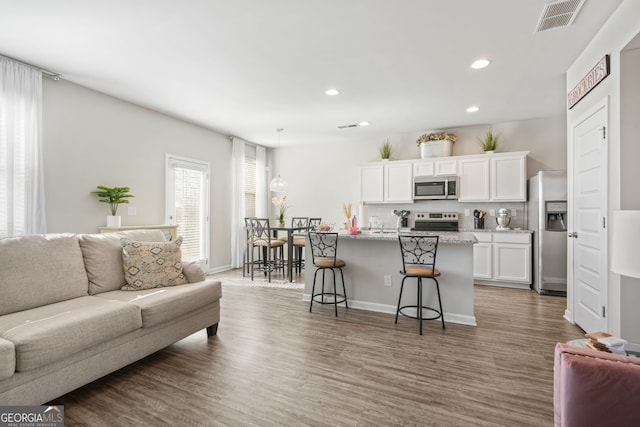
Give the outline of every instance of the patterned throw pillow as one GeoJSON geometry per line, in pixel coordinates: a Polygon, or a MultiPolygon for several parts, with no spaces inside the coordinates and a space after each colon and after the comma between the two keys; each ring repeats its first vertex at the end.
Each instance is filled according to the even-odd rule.
{"type": "Polygon", "coordinates": [[[188,283],[182,271],[181,252],[182,237],[178,237],[176,240],[168,242],[142,242],[134,241],[125,238],[121,239],[123,266],[125,277],[127,284],[123,286],[121,290],[139,290],[179,285],[188,283]]]}

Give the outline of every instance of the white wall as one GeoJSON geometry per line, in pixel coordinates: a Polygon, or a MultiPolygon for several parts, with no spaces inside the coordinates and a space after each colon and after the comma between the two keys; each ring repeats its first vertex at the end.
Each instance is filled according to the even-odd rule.
{"type": "MultiPolygon", "coordinates": [[[[359,200],[359,179],[356,166],[379,160],[378,148],[383,141],[361,140],[354,136],[354,140],[344,143],[288,146],[270,150],[271,174],[275,175],[279,174],[289,182],[287,197],[291,207],[286,216],[319,216],[326,220],[340,224],[344,219],[342,213],[342,203],[351,202],[356,207],[359,200]]],[[[533,176],[540,170],[566,170],[566,120],[564,116],[494,124],[493,129],[501,133],[504,139],[497,151],[530,151],[530,157],[528,161],[528,177],[533,176]]],[[[461,128],[448,129],[459,137],[452,150],[453,155],[473,154],[482,152],[476,138],[484,133],[488,126],[473,126],[461,128]]],[[[415,143],[421,133],[416,134],[390,135],[394,150],[393,160],[419,158],[419,150],[415,143]]],[[[272,206],[272,217],[276,216],[272,206]]]]}
{"type": "Polygon", "coordinates": [[[165,224],[165,157],[166,153],[207,161],[211,166],[211,250],[210,269],[230,265],[230,192],[230,166],[231,144],[223,135],[114,98],[65,81],[43,80],[43,154],[47,224],[49,232],[93,233],[106,224],[106,217],[109,213],[107,205],[99,202],[93,192],[97,185],[130,187],[133,196],[129,205],[121,205],[118,212],[122,217],[123,225],[165,224]],[[137,207],[137,216],[127,216],[127,206],[137,207]]]}
{"type": "MultiPolygon", "coordinates": [[[[634,153],[627,153],[621,143],[621,53],[625,47],[640,31],[640,3],[636,0],[624,0],[623,2],[586,48],[567,71],[567,89],[572,89],[605,54],[609,54],[611,62],[611,74],[595,88],[567,113],[567,134],[569,134],[572,124],[603,98],[609,97],[609,218],[612,211],[621,208],[621,158],[631,157],[634,153]]],[[[624,289],[620,288],[620,276],[610,272],[609,279],[608,304],[609,308],[608,325],[609,332],[633,341],[640,341],[640,316],[637,309],[639,301],[634,295],[625,295],[624,289]],[[621,318],[625,319],[623,324],[621,318]]],[[[573,298],[570,286],[567,301],[568,309],[572,310],[573,298]]],[[[637,165],[631,173],[637,182],[640,175],[637,165]]],[[[635,286],[640,286],[640,281],[633,279],[626,279],[635,282],[635,286]]],[[[569,176],[569,187],[572,180],[569,176]]],[[[631,176],[624,176],[626,180],[631,176]]]]}
{"type": "MultiPolygon", "coordinates": [[[[640,191],[638,191],[638,183],[640,179],[640,171],[637,164],[640,159],[640,113],[640,49],[626,50],[621,53],[621,101],[620,114],[621,131],[620,146],[620,208],[627,210],[640,210],[640,191]]],[[[640,279],[620,276],[621,294],[622,298],[620,318],[621,334],[634,342],[640,342],[640,318],[637,307],[640,302],[640,279]]]]}

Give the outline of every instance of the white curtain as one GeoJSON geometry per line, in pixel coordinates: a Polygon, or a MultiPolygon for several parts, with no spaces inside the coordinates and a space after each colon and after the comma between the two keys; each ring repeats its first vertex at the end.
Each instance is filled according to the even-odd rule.
{"type": "Polygon", "coordinates": [[[41,154],[42,80],[41,71],[5,58],[0,57],[0,237],[46,233],[46,225],[44,205],[44,189],[41,154]]]}
{"type": "Polygon", "coordinates": [[[231,239],[231,262],[232,268],[239,268],[243,266],[243,256],[246,243],[246,239],[244,227],[245,205],[245,141],[235,137],[232,140],[232,165],[231,169],[232,195],[231,239]]]}
{"type": "Polygon", "coordinates": [[[266,164],[266,149],[261,146],[256,146],[256,200],[255,204],[256,208],[256,216],[258,217],[265,218],[269,216],[268,208],[266,164]]]}

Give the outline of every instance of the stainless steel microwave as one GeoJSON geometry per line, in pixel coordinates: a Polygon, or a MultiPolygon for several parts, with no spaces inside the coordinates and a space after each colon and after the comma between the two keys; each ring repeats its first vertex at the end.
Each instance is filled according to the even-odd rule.
{"type": "Polygon", "coordinates": [[[459,180],[457,176],[443,176],[437,177],[420,176],[414,177],[413,188],[413,200],[428,200],[451,199],[458,199],[459,193],[459,180]]]}

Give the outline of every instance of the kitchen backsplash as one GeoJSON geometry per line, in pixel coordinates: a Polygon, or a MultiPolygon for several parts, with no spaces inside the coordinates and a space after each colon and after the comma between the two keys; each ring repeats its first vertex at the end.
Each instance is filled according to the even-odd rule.
{"type": "Polygon", "coordinates": [[[514,202],[498,203],[490,202],[468,203],[460,203],[454,200],[433,200],[431,201],[420,201],[410,204],[366,204],[360,209],[356,209],[356,215],[361,215],[365,218],[359,218],[358,221],[361,227],[368,227],[368,219],[375,215],[382,220],[385,228],[395,228],[397,223],[397,217],[393,214],[393,210],[408,210],[412,213],[419,212],[457,212],[459,215],[459,228],[472,230],[474,227],[474,221],[473,212],[475,209],[488,212],[485,218],[485,229],[493,229],[497,227],[495,216],[490,215],[492,209],[496,214],[499,208],[504,208],[508,209],[510,213],[515,209],[516,215],[511,218],[510,228],[527,229],[527,202],[514,202]],[[469,212],[469,216],[464,215],[467,209],[469,212]]]}

